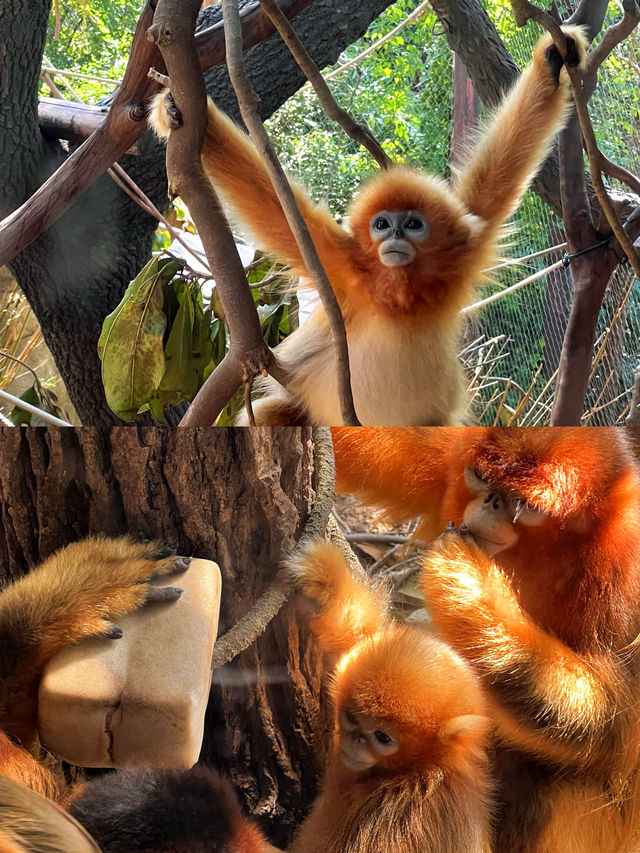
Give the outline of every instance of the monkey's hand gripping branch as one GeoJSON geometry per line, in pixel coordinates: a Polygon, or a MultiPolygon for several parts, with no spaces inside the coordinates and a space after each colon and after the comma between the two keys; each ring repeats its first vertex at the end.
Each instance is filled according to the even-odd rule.
{"type": "Polygon", "coordinates": [[[544,761],[563,766],[589,767],[595,772],[606,773],[623,742],[629,743],[624,711],[632,704],[622,691],[630,676],[621,671],[625,660],[611,662],[611,655],[580,655],[537,626],[522,609],[512,586],[501,570],[475,543],[463,525],[460,533],[451,525],[423,560],[422,585],[428,610],[438,633],[472,664],[482,679],[488,692],[500,739],[544,761]]]}

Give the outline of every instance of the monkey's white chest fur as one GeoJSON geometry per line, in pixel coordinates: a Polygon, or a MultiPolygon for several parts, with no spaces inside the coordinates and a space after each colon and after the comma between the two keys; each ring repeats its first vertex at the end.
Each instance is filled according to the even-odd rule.
{"type": "MultiPolygon", "coordinates": [[[[356,413],[362,424],[375,426],[448,424],[460,422],[464,408],[464,384],[460,364],[450,354],[456,350],[457,326],[438,332],[424,327],[418,332],[409,328],[400,328],[398,321],[375,317],[349,331],[348,338],[352,386],[356,413]]],[[[338,399],[336,361],[325,318],[313,317],[304,327],[304,338],[295,333],[277,349],[278,356],[294,378],[288,391],[310,413],[313,424],[340,425],[342,421],[338,399]]],[[[286,394],[280,386],[269,380],[267,395],[284,399],[286,394]]]]}

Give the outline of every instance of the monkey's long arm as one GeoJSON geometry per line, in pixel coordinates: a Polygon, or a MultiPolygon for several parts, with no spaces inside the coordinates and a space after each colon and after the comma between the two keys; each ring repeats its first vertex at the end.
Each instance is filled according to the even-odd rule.
{"type": "MultiPolygon", "coordinates": [[[[570,100],[570,83],[561,58],[550,37],[544,35],[535,48],[532,61],[496,112],[489,128],[472,152],[470,160],[458,178],[456,192],[472,212],[486,221],[491,229],[497,227],[513,212],[533,176],[549,151],[554,137],[565,121],[570,100]]],[[[564,27],[563,31],[572,36],[567,61],[576,66],[584,61],[586,42],[579,28],[564,27]]]]}
{"type": "Polygon", "coordinates": [[[122,633],[112,620],[135,610],[151,600],[175,600],[181,593],[174,588],[150,589],[147,583],[153,576],[185,571],[189,559],[179,558],[154,544],[139,544],[126,537],[111,539],[92,537],[74,543],[60,550],[35,569],[0,593],[0,727],[29,746],[35,736],[37,685],[44,666],[64,647],[86,637],[102,635],[116,639],[122,633]]]}
{"type": "MultiPolygon", "coordinates": [[[[223,113],[210,101],[208,107],[208,122],[202,150],[203,165],[216,189],[220,191],[244,224],[250,227],[261,247],[273,254],[277,259],[288,264],[299,274],[308,275],[297,245],[274,190],[263,162],[250,139],[223,113]]],[[[308,227],[317,252],[333,287],[339,291],[349,277],[357,250],[354,240],[334,220],[325,206],[316,205],[301,188],[292,183],[295,199],[308,227]]],[[[149,123],[159,137],[165,138],[170,132],[166,114],[165,93],[159,93],[152,101],[149,114],[149,123]]]]}
{"type": "Polygon", "coordinates": [[[302,594],[313,603],[315,610],[310,620],[310,626],[324,651],[344,654],[363,638],[374,635],[388,620],[388,591],[383,587],[373,587],[369,585],[363,572],[362,577],[356,578],[339,547],[320,540],[301,555],[296,555],[289,561],[289,570],[302,594]]]}
{"type": "Polygon", "coordinates": [[[490,698],[499,736],[508,743],[544,760],[563,766],[590,766],[593,771],[606,773],[613,761],[619,761],[622,745],[636,742],[636,737],[625,728],[632,725],[624,713],[633,705],[622,686],[629,682],[629,674],[622,671],[623,663],[610,660],[612,656],[579,656],[556,638],[536,626],[522,610],[508,581],[492,560],[471,541],[456,534],[446,534],[424,559],[421,580],[428,609],[438,633],[472,664],[483,680],[490,698]]]}
{"type": "Polygon", "coordinates": [[[451,449],[461,428],[453,427],[417,427],[359,428],[337,427],[332,429],[336,464],[338,491],[355,493],[368,502],[383,507],[394,521],[402,521],[418,516],[425,516],[418,535],[428,541],[441,532],[440,507],[442,503],[450,462],[451,449]]]}

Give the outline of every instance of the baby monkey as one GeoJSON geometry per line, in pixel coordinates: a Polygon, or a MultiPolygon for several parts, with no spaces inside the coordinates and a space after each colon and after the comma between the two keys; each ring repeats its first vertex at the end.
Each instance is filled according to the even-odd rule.
{"type": "Polygon", "coordinates": [[[489,814],[489,780],[484,746],[489,726],[482,693],[470,667],[452,649],[416,626],[395,624],[390,617],[387,590],[373,587],[363,578],[355,579],[339,548],[321,541],[294,562],[291,568],[302,593],[316,608],[310,624],[321,646],[335,661],[331,679],[331,693],[336,727],[321,791],[292,848],[293,853],[357,853],[380,850],[386,853],[455,853],[487,853],[490,849],[489,814]]]}

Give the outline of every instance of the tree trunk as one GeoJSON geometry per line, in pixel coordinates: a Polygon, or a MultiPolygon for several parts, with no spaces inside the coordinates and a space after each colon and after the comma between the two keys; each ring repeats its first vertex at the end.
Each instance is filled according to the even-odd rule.
{"type": "Polygon", "coordinates": [[[453,53],[453,104],[452,127],[450,150],[450,162],[452,167],[461,167],[471,147],[476,132],[480,107],[480,101],[464,64],[458,55],[453,53]]]}
{"type": "MultiPolygon", "coordinates": [[[[96,345],[103,319],[118,303],[127,285],[150,256],[152,238],[156,223],[105,176],[54,225],[10,265],[37,318],[83,425],[109,425],[118,421],[108,408],[103,395],[96,345]]],[[[0,103],[0,219],[15,209],[54,171],[66,155],[57,140],[46,143],[38,127],[37,86],[51,0],[4,0],[0,5],[0,81],[4,81],[0,103]]],[[[294,25],[320,68],[336,61],[341,51],[364,33],[372,20],[391,4],[392,0],[318,0],[294,19],[294,25]]],[[[278,36],[273,36],[246,53],[247,68],[261,100],[261,115],[266,118],[305,82],[299,68],[278,36]]],[[[159,208],[166,206],[166,181],[163,148],[148,135],[139,141],[139,156],[122,158],[122,165],[159,208]]],[[[222,108],[237,116],[237,110],[225,67],[217,67],[206,73],[207,88],[222,108]]],[[[198,23],[203,28],[220,19],[219,6],[204,8],[198,23]]]]}
{"type": "MultiPolygon", "coordinates": [[[[0,565],[4,579],[15,578],[64,545],[93,532],[116,535],[128,532],[177,544],[179,553],[214,559],[220,565],[223,581],[220,633],[226,632],[263,592],[301,532],[313,499],[314,453],[310,429],[165,430],[144,428],[0,430],[0,565]]],[[[273,843],[285,846],[315,795],[331,724],[326,703],[320,704],[322,668],[317,650],[293,602],[288,602],[259,639],[231,663],[215,671],[201,759],[222,770],[243,793],[248,809],[264,817],[273,843]]]]}

